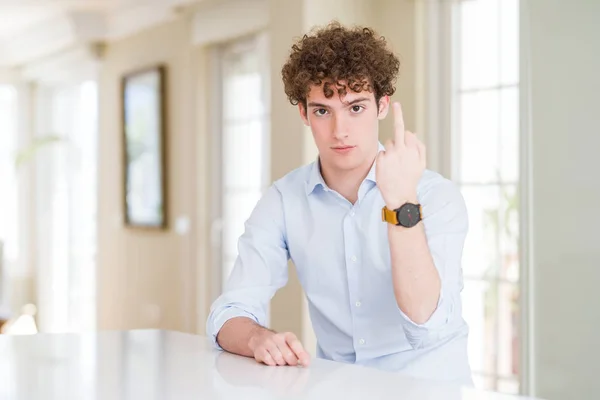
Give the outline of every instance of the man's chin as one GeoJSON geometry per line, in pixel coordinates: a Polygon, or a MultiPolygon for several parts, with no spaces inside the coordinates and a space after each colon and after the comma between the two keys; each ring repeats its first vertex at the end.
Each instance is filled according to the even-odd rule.
{"type": "Polygon", "coordinates": [[[361,166],[361,161],[354,158],[352,159],[345,159],[341,160],[339,159],[332,163],[332,167],[338,170],[339,171],[351,171],[355,170],[361,166]]]}

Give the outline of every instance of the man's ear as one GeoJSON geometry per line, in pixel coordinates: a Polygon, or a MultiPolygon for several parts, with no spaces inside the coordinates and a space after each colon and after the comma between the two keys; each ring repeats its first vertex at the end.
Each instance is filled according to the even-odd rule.
{"type": "Polygon", "coordinates": [[[299,102],[298,105],[299,112],[304,124],[307,126],[309,126],[309,120],[308,122],[307,112],[306,108],[302,102],[299,102]]]}
{"type": "Polygon", "coordinates": [[[381,120],[385,119],[389,111],[390,97],[386,95],[380,98],[378,106],[378,119],[381,120]]]}

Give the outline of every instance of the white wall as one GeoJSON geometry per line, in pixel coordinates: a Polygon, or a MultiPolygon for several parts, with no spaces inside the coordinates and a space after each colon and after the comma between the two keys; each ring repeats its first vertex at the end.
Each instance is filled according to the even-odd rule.
{"type": "Polygon", "coordinates": [[[534,305],[533,362],[533,382],[536,395],[549,399],[600,399],[600,379],[597,372],[600,359],[600,299],[600,105],[600,0],[530,0],[525,3],[527,12],[525,23],[530,29],[528,48],[530,72],[528,79],[531,87],[530,109],[531,113],[532,228],[534,305]]]}
{"type": "Polygon", "coordinates": [[[196,182],[196,135],[195,80],[203,70],[194,61],[194,49],[190,43],[191,17],[181,18],[107,45],[100,75],[100,110],[98,204],[98,329],[113,329],[159,328],[192,332],[196,330],[196,292],[196,272],[195,255],[202,252],[195,248],[196,229],[193,225],[188,233],[179,235],[174,227],[179,218],[189,218],[195,222],[196,182]],[[123,222],[123,159],[120,85],[123,74],[161,63],[166,66],[167,135],[166,148],[168,227],[166,231],[156,231],[125,228],[123,222]]]}

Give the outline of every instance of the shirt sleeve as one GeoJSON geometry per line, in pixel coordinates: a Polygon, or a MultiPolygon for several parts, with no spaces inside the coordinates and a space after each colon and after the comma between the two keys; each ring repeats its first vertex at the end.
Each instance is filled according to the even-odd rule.
{"type": "Polygon", "coordinates": [[[408,340],[413,348],[423,348],[440,341],[446,336],[452,334],[454,326],[458,327],[463,324],[460,294],[463,288],[462,269],[462,254],[465,240],[468,229],[468,218],[466,206],[462,195],[458,187],[449,180],[444,179],[425,189],[419,197],[423,210],[423,221],[429,249],[441,280],[441,288],[436,309],[427,321],[421,324],[417,324],[398,308],[404,320],[404,330],[408,340]]]}
{"type": "Polygon", "coordinates": [[[288,267],[287,263],[289,256],[285,236],[282,200],[280,192],[272,185],[258,202],[245,224],[244,232],[238,242],[238,254],[233,269],[222,293],[212,304],[206,325],[207,334],[216,348],[221,349],[216,340],[218,333],[227,320],[236,317],[248,317],[264,327],[266,323],[266,313],[268,305],[275,292],[286,284],[288,279],[288,267]]]}

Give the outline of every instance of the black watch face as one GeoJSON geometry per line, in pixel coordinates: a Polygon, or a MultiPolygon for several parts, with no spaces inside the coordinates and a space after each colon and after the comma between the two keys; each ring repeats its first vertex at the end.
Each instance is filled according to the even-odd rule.
{"type": "Polygon", "coordinates": [[[400,225],[406,227],[412,227],[417,224],[420,220],[420,213],[419,206],[414,204],[404,204],[397,213],[397,217],[400,225]]]}

